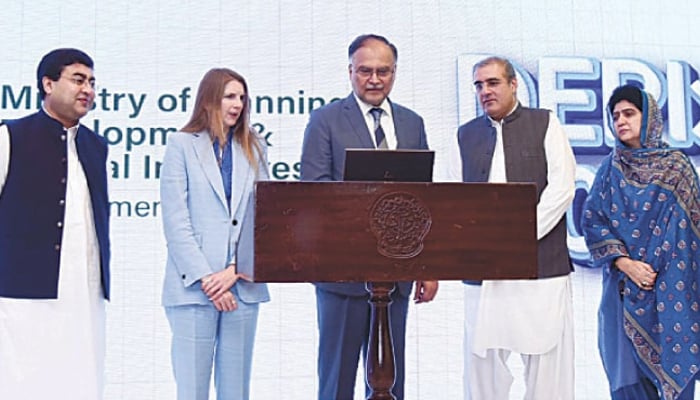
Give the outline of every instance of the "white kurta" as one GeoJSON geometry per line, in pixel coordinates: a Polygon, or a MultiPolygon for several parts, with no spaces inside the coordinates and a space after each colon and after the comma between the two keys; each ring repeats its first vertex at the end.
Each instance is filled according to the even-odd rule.
{"type": "MultiPolygon", "coordinates": [[[[573,399],[573,312],[570,276],[533,280],[484,280],[481,286],[465,285],[465,399],[508,399],[512,377],[505,363],[511,351],[520,353],[526,365],[526,399],[573,399]]],[[[547,235],[558,223],[572,202],[575,191],[575,160],[568,139],[555,115],[550,112],[550,120],[545,137],[544,147],[547,160],[547,185],[541,194],[537,207],[537,230],[538,240],[547,235]]],[[[507,182],[503,146],[501,121],[491,121],[498,134],[488,182],[507,182]]]]}
{"type": "MultiPolygon", "coordinates": [[[[102,398],[105,345],[105,308],[100,279],[99,251],[87,182],[78,158],[75,143],[77,126],[67,131],[68,161],[66,204],[59,276],[58,299],[24,299],[0,298],[0,399],[27,400],[47,399],[62,400],[96,400],[102,398]]],[[[5,182],[9,158],[8,133],[4,126],[0,131],[0,193],[5,182]]]]}
{"type": "MultiPolygon", "coordinates": [[[[572,295],[568,276],[535,280],[514,280],[486,281],[482,283],[472,351],[482,357],[487,349],[506,349],[525,354],[542,354],[552,349],[561,339],[566,315],[572,312],[571,299],[572,295]],[[509,318],[492,318],[496,315],[507,315],[509,318]]],[[[544,144],[548,167],[547,186],[543,191],[537,206],[537,227],[538,241],[553,229],[565,213],[574,197],[575,160],[566,135],[554,114],[550,113],[549,123],[544,144]]],[[[506,182],[505,159],[503,147],[501,122],[493,121],[493,125],[497,131],[497,139],[489,178],[489,182],[506,182]]]]}

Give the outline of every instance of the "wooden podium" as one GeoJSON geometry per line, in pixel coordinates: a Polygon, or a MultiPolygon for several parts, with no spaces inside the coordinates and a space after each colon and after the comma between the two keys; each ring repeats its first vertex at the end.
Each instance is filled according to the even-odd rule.
{"type": "Polygon", "coordinates": [[[371,400],[395,399],[391,393],[395,378],[394,357],[388,310],[395,281],[438,280],[528,279],[537,277],[536,188],[534,184],[352,182],[265,182],[256,183],[255,216],[255,257],[254,280],[261,282],[369,282],[371,316],[366,375],[371,400]]]}

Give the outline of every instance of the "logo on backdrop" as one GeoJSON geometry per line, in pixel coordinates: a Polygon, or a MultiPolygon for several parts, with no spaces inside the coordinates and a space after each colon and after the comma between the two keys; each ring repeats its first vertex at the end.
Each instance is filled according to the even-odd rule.
{"type": "MultiPolygon", "coordinates": [[[[578,263],[589,264],[589,255],[580,232],[578,217],[600,161],[614,146],[614,138],[609,126],[605,106],[612,91],[621,84],[636,82],[655,97],[662,110],[665,122],[664,138],[673,147],[680,148],[692,158],[700,157],[700,84],[697,71],[687,62],[674,60],[666,62],[665,73],[655,66],[642,60],[632,58],[542,57],[537,62],[537,74],[532,73],[512,59],[518,81],[518,99],[524,106],[551,109],[562,123],[577,157],[577,193],[573,204],[567,215],[570,255],[578,263]]],[[[473,89],[473,65],[489,55],[485,54],[466,54],[458,56],[458,109],[460,125],[483,113],[473,89]]]]}

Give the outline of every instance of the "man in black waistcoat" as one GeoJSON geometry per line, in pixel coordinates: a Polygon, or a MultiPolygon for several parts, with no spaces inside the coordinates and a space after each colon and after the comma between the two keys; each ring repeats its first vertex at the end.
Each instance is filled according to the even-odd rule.
{"type": "Polygon", "coordinates": [[[507,59],[491,56],[476,64],[473,70],[475,91],[485,114],[459,127],[458,136],[464,182],[534,182],[537,186],[538,280],[520,280],[465,282],[465,320],[464,399],[508,400],[513,378],[506,363],[511,352],[520,353],[525,365],[525,399],[548,400],[566,400],[574,397],[574,350],[572,296],[569,274],[572,270],[568,254],[565,213],[573,200],[575,192],[575,159],[567,137],[555,115],[547,110],[523,107],[517,100],[516,91],[518,84],[513,66],[507,59]]]}
{"type": "Polygon", "coordinates": [[[107,187],[107,142],[78,121],[92,108],[95,95],[92,58],[80,50],[63,48],[51,51],[42,58],[37,71],[37,85],[43,102],[40,111],[20,119],[3,121],[0,131],[0,388],[4,399],[40,399],[44,398],[93,400],[102,398],[105,339],[105,299],[109,299],[110,277],[109,209],[107,187]]]}

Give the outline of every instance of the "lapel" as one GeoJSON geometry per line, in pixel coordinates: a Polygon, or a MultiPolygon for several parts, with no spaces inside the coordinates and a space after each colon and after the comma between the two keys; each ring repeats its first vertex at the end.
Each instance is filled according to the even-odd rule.
{"type": "Polygon", "coordinates": [[[226,207],[226,198],[221,177],[221,174],[213,151],[212,142],[208,133],[206,132],[200,132],[192,135],[194,150],[204,174],[217,195],[223,206],[226,207]]]}
{"type": "Polygon", "coordinates": [[[248,186],[249,188],[249,182],[254,176],[253,170],[250,166],[243,150],[234,139],[232,145],[232,168],[231,203],[230,205],[231,215],[236,215],[236,210],[235,205],[243,206],[241,199],[248,186]]]}
{"type": "Polygon", "coordinates": [[[88,137],[89,133],[84,126],[80,124],[76,133],[75,142],[78,158],[88,180],[93,177],[87,175],[93,170],[91,167],[98,165],[96,161],[99,154],[91,149],[88,137]]]}
{"type": "Polygon", "coordinates": [[[389,103],[391,108],[394,126],[394,130],[397,142],[396,148],[400,149],[404,147],[404,140],[407,139],[403,136],[408,132],[411,132],[411,127],[404,126],[406,122],[403,114],[401,108],[397,107],[389,100],[389,103]]]}
{"type": "Polygon", "coordinates": [[[350,124],[354,133],[361,144],[363,148],[375,148],[374,143],[371,138],[368,128],[361,110],[352,92],[348,97],[343,100],[343,114],[350,124]]]}
{"type": "Polygon", "coordinates": [[[481,154],[479,170],[487,171],[485,181],[488,181],[488,177],[490,173],[492,161],[497,140],[497,129],[492,125],[491,121],[485,113],[482,117],[482,122],[484,131],[488,132],[486,136],[480,138],[478,144],[481,148],[480,154],[481,154]]]}

